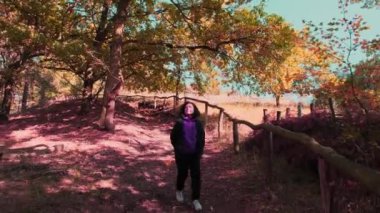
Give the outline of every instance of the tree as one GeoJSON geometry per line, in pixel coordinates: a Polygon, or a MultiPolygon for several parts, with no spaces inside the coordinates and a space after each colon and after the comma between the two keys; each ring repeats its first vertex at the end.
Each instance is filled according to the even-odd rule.
{"type": "Polygon", "coordinates": [[[263,79],[261,81],[262,89],[274,95],[276,99],[276,106],[279,106],[281,97],[286,93],[297,93],[301,95],[310,94],[319,84],[320,76],[324,74],[329,64],[328,60],[322,60],[321,56],[310,50],[304,45],[305,41],[300,39],[291,50],[291,54],[281,63],[277,65],[276,64],[268,67],[272,70],[272,75],[268,75],[263,79]]]}
{"type": "Polygon", "coordinates": [[[55,70],[62,70],[71,72],[78,76],[82,81],[82,102],[79,114],[87,114],[89,111],[94,99],[93,89],[96,82],[105,78],[108,67],[107,60],[109,53],[108,38],[111,27],[108,23],[109,14],[112,1],[72,1],[67,3],[67,10],[71,16],[65,21],[69,27],[65,30],[66,34],[62,36],[61,41],[55,42],[52,49],[52,57],[46,61],[54,61],[54,67],[50,63],[48,67],[55,70]]]}
{"type": "Polygon", "coordinates": [[[342,19],[337,19],[335,18],[325,26],[322,22],[319,26],[308,22],[308,24],[313,30],[314,28],[312,41],[317,45],[323,45],[328,47],[327,49],[330,53],[330,55],[336,58],[339,66],[335,73],[339,77],[345,80],[348,88],[342,90],[339,99],[343,99],[342,103],[349,104],[346,102],[352,102],[357,104],[367,117],[369,112],[368,105],[362,101],[361,93],[358,89],[357,81],[358,73],[355,73],[355,69],[352,58],[353,53],[358,52],[361,47],[365,46],[368,41],[362,38],[361,32],[369,29],[369,28],[361,15],[356,15],[351,18],[347,17],[347,11],[348,1],[344,1],[340,0],[340,7],[342,15],[342,19]]]}
{"type": "MultiPolygon", "coordinates": [[[[60,0],[36,3],[32,0],[20,2],[12,0],[2,2],[14,12],[13,20],[2,21],[7,27],[3,35],[10,39],[13,28],[21,29],[25,26],[32,29],[31,34],[44,39],[36,50],[43,50],[43,56],[38,54],[37,66],[47,69],[72,72],[83,80],[83,85],[83,109],[87,109],[92,97],[94,83],[106,77],[103,95],[103,109],[98,124],[106,129],[113,130],[114,124],[115,100],[124,85],[133,90],[146,88],[151,91],[178,90],[180,84],[184,85],[182,74],[192,78],[199,92],[204,92],[210,89],[215,90],[219,84],[217,74],[221,73],[227,82],[242,80],[240,76],[257,74],[274,60],[283,61],[289,53],[293,31],[290,27],[282,25],[278,17],[268,15],[264,13],[262,4],[249,10],[240,7],[251,1],[246,0],[226,1],[204,0],[200,1],[174,0],[169,1],[105,0],[96,0],[86,1],[82,0],[68,1],[60,0]],[[183,66],[183,73],[177,73],[170,69],[170,65],[183,66]],[[251,66],[257,71],[247,71],[251,66]],[[42,23],[43,17],[50,17],[42,23]],[[212,82],[211,88],[206,82],[212,82]],[[145,83],[140,83],[143,78],[145,83]],[[27,20],[39,20],[30,22],[27,20]]],[[[23,48],[31,44],[22,41],[34,41],[26,36],[18,42],[12,43],[7,50],[18,47],[23,48]]]]}
{"type": "MultiPolygon", "coordinates": [[[[380,5],[380,0],[350,0],[349,2],[352,3],[362,3],[362,7],[365,8],[370,8],[379,7],[380,5]]],[[[348,3],[348,1],[346,2],[348,3]]]]}
{"type": "Polygon", "coordinates": [[[370,110],[378,111],[380,104],[380,74],[379,76],[380,70],[380,39],[375,39],[368,42],[363,43],[362,48],[366,50],[368,57],[368,59],[359,63],[359,64],[355,65],[355,85],[357,85],[358,89],[361,93],[361,96],[366,106],[368,106],[370,110]]]}
{"type": "Polygon", "coordinates": [[[114,122],[115,105],[115,101],[117,95],[118,96],[123,85],[124,81],[120,70],[121,66],[122,48],[123,42],[125,21],[127,18],[128,11],[131,1],[126,0],[124,1],[120,1],[117,6],[117,12],[114,18],[114,23],[112,36],[113,36],[110,46],[110,69],[107,75],[107,79],[105,89],[104,97],[105,99],[102,111],[101,116],[98,122],[99,126],[104,126],[108,130],[114,131],[115,127],[114,122]]]}
{"type": "MultiPolygon", "coordinates": [[[[140,54],[145,54],[150,55],[146,50],[147,46],[154,46],[161,49],[164,52],[168,53],[169,57],[175,55],[176,50],[181,49],[189,50],[191,55],[200,54],[207,58],[214,58],[214,66],[226,70],[236,59],[231,55],[242,52],[249,47],[258,47],[257,55],[259,55],[262,60],[261,65],[268,63],[268,57],[272,57],[277,51],[283,47],[280,42],[272,44],[272,34],[276,34],[276,29],[269,29],[264,20],[260,21],[262,11],[257,10],[255,16],[249,17],[250,12],[243,9],[238,9],[238,6],[247,1],[236,1],[235,4],[227,8],[223,2],[213,1],[201,1],[197,2],[185,1],[171,1],[171,3],[160,3],[154,11],[166,11],[164,12],[153,12],[155,18],[154,21],[144,22],[137,28],[126,23],[125,26],[128,33],[124,39],[125,43],[123,52],[127,53],[133,50],[136,55],[139,55],[138,51],[141,50],[140,54]],[[143,39],[138,35],[148,35],[143,39]]],[[[113,83],[106,84],[105,94],[109,95],[113,97],[120,88],[120,73],[111,71],[112,75],[109,74],[107,82],[113,81],[113,83]]],[[[108,104],[104,109],[98,125],[113,128],[113,98],[112,100],[108,111],[108,104]]],[[[129,70],[130,73],[146,73],[146,70],[129,70]]],[[[200,62],[197,60],[188,60],[188,63],[193,65],[200,62]]],[[[128,14],[134,14],[133,10],[130,10],[128,14]]],[[[277,35],[273,37],[281,37],[284,35],[277,35]]],[[[113,71],[118,70],[114,66],[113,71]]],[[[121,37],[124,35],[118,35],[117,38],[121,37]]],[[[153,14],[149,10],[148,14],[153,14]]],[[[136,20],[132,18],[128,21],[136,20]]],[[[196,76],[200,76],[197,71],[196,76]]],[[[146,66],[138,66],[141,68],[146,66]]]]}
{"type": "Polygon", "coordinates": [[[275,94],[278,98],[288,89],[285,82],[281,78],[286,76],[279,69],[281,64],[291,55],[297,38],[295,31],[278,16],[264,13],[261,7],[250,12],[246,11],[242,11],[237,15],[241,21],[240,25],[246,24],[245,28],[249,27],[253,30],[257,31],[258,36],[255,37],[255,42],[247,45],[240,45],[232,46],[231,49],[234,53],[236,60],[229,63],[223,71],[224,82],[230,84],[235,91],[243,88],[244,92],[249,93],[254,93],[259,95],[265,93],[275,94]]]}
{"type": "Polygon", "coordinates": [[[25,70],[23,68],[26,64],[31,63],[33,59],[47,54],[47,48],[53,40],[58,39],[62,31],[63,21],[57,17],[65,17],[65,1],[35,1],[31,0],[19,2],[21,1],[8,0],[10,1],[0,1],[0,27],[5,30],[0,32],[0,36],[4,39],[1,45],[1,49],[5,50],[2,56],[4,65],[2,75],[3,83],[5,88],[0,112],[7,116],[9,115],[14,95],[15,85],[20,81],[20,73],[25,70]]]}

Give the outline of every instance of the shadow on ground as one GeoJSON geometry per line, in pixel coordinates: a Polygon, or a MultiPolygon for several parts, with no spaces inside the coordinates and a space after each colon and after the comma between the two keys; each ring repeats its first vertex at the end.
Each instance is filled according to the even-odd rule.
{"type": "MultiPolygon", "coordinates": [[[[57,143],[61,140],[71,140],[72,143],[93,145],[91,149],[74,149],[48,153],[32,154],[27,152],[2,161],[0,169],[0,205],[3,212],[192,212],[190,201],[190,182],[188,178],[185,191],[186,201],[183,205],[175,201],[174,184],[176,173],[172,150],[168,141],[168,134],[175,118],[166,114],[160,114],[143,117],[127,104],[119,103],[117,116],[118,128],[115,135],[90,128],[95,119],[96,107],[90,115],[79,117],[75,115],[76,110],[69,110],[73,103],[63,103],[48,107],[45,111],[33,111],[26,115],[12,118],[8,126],[2,126],[0,130],[7,138],[9,147],[16,146],[34,138],[40,139],[52,137],[57,143]],[[13,133],[28,128],[35,129],[34,136],[27,135],[24,139],[18,139],[13,133]],[[108,142],[115,145],[106,146],[108,142]],[[131,131],[135,127],[137,132],[131,131]]],[[[273,185],[274,197],[265,184],[265,179],[256,156],[250,152],[234,155],[231,146],[208,136],[205,153],[202,162],[202,202],[205,212],[319,212],[318,201],[304,198],[315,198],[315,191],[310,190],[310,195],[302,196],[303,188],[296,192],[293,188],[277,184],[273,185]],[[296,200],[290,199],[297,196],[296,200]]]]}

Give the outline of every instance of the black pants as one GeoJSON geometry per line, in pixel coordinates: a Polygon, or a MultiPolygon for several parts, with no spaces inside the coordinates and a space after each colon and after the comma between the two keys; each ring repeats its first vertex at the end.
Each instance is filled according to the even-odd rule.
{"type": "Polygon", "coordinates": [[[197,155],[182,155],[176,154],[175,158],[176,160],[177,170],[177,174],[176,189],[180,191],[184,190],[184,185],[187,177],[188,175],[188,170],[190,170],[191,181],[192,195],[192,200],[196,200],[200,198],[201,179],[200,168],[200,157],[197,155]]]}

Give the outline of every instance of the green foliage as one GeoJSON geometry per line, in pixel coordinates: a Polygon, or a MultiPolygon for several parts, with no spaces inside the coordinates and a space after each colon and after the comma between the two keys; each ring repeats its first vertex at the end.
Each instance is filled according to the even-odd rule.
{"type": "Polygon", "coordinates": [[[81,80],[75,75],[71,73],[63,72],[58,72],[60,73],[55,73],[55,75],[59,81],[55,83],[58,85],[55,87],[59,88],[59,95],[64,96],[69,96],[80,97],[82,91],[83,85],[83,81],[79,81],[81,80]]]}
{"type": "Polygon", "coordinates": [[[54,84],[54,73],[51,72],[47,70],[43,70],[45,71],[40,71],[36,77],[38,77],[34,80],[36,80],[38,93],[39,98],[38,103],[41,105],[45,104],[47,101],[48,100],[56,96],[58,92],[56,87],[54,84]]]}
{"type": "MultiPolygon", "coordinates": [[[[141,1],[133,0],[128,7],[128,16],[124,20],[125,24],[122,51],[121,72],[125,80],[125,88],[130,90],[169,91],[182,90],[190,83],[201,93],[217,93],[221,84],[246,86],[249,92],[260,93],[280,93],[297,90],[304,84],[302,93],[308,92],[305,85],[310,85],[305,79],[300,68],[297,73],[285,75],[284,67],[289,65],[289,57],[295,58],[299,56],[294,51],[300,36],[279,16],[264,12],[264,1],[248,10],[242,6],[252,2],[247,0],[231,1],[208,0],[196,1],[141,1]],[[173,66],[183,71],[178,77],[173,66]],[[268,85],[282,85],[278,91],[268,85]],[[290,79],[278,78],[287,75],[290,79]]],[[[45,55],[38,60],[38,65],[47,69],[71,72],[83,81],[96,83],[105,78],[110,71],[109,59],[110,55],[111,33],[113,28],[118,1],[81,0],[71,1],[58,0],[52,1],[27,0],[22,2],[11,0],[4,3],[9,9],[6,13],[13,14],[0,22],[6,29],[2,34],[12,41],[9,45],[13,48],[21,48],[26,46],[45,51],[45,55]]],[[[291,67],[306,66],[306,62],[293,62],[291,67]]]]}

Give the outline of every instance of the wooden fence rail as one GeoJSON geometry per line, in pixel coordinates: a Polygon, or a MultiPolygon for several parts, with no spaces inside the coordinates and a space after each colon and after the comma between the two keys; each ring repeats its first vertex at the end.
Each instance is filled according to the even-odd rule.
{"type": "MultiPolygon", "coordinates": [[[[218,124],[218,136],[221,137],[223,118],[225,117],[232,122],[233,130],[233,146],[236,153],[239,152],[239,141],[238,125],[245,125],[249,127],[253,130],[258,130],[262,129],[269,132],[272,138],[274,134],[294,141],[305,146],[320,157],[320,161],[319,162],[321,187],[322,205],[323,212],[330,212],[328,203],[330,199],[328,193],[325,189],[325,179],[325,162],[332,167],[343,174],[348,176],[360,183],[368,189],[378,195],[380,195],[380,172],[371,168],[366,167],[348,159],[331,148],[320,144],[313,138],[303,133],[292,132],[292,131],[273,125],[267,121],[267,117],[266,110],[264,110],[264,123],[256,125],[244,120],[238,119],[227,113],[224,108],[210,103],[206,101],[188,97],[182,97],[177,100],[190,100],[205,104],[206,113],[209,107],[219,109],[218,124]]],[[[270,140],[266,148],[267,179],[270,180],[272,175],[273,141],[270,140]]],[[[176,96],[165,97],[151,96],[150,98],[168,99],[176,96]]],[[[298,109],[298,116],[301,116],[301,107],[299,104],[298,109]]],[[[280,117],[280,113],[277,113],[277,120],[280,117]]],[[[132,96],[121,96],[124,97],[134,97],[132,96]]],[[[311,106],[312,110],[314,107],[312,104],[311,106]]]]}

